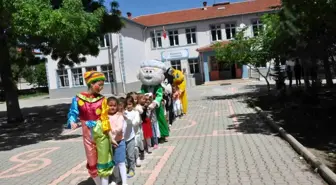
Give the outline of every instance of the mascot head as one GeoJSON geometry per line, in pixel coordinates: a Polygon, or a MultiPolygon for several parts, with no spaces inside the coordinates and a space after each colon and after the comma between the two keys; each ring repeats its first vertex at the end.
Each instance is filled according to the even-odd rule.
{"type": "Polygon", "coordinates": [[[182,71],[174,69],[172,72],[172,74],[174,77],[173,84],[176,85],[180,85],[184,80],[184,75],[182,71]]]}
{"type": "Polygon", "coordinates": [[[166,67],[164,63],[158,60],[148,60],[141,63],[140,70],[137,77],[141,81],[143,85],[152,86],[158,85],[162,83],[165,78],[164,72],[165,74],[166,67]]]}

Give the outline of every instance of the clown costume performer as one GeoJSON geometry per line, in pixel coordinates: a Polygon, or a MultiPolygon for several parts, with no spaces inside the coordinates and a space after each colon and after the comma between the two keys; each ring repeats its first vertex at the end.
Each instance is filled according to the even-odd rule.
{"type": "Polygon", "coordinates": [[[160,134],[161,138],[162,139],[166,141],[166,137],[170,136],[169,135],[169,128],[164,113],[164,108],[161,103],[163,98],[164,91],[165,91],[161,84],[164,81],[165,77],[164,75],[166,68],[164,63],[160,61],[156,60],[147,60],[149,61],[144,61],[141,66],[141,68],[138,75],[138,79],[142,82],[142,84],[140,92],[143,94],[149,93],[153,94],[153,102],[147,107],[151,110],[153,110],[156,115],[157,121],[159,125],[160,134]]]}
{"type": "Polygon", "coordinates": [[[87,168],[90,175],[93,179],[96,185],[108,185],[108,178],[112,173],[114,165],[112,161],[111,143],[107,133],[111,130],[109,122],[108,113],[107,99],[103,96],[99,94],[103,88],[105,77],[103,73],[93,71],[84,73],[84,78],[88,87],[88,91],[77,94],[73,99],[68,117],[68,127],[74,129],[80,126],[82,126],[83,140],[87,161],[87,168]]]}

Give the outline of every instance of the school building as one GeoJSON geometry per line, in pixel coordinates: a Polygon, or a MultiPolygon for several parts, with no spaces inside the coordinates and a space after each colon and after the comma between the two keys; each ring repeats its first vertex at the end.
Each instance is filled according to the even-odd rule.
{"type": "Polygon", "coordinates": [[[189,83],[200,84],[210,81],[240,78],[249,78],[248,69],[246,66],[241,66],[235,65],[229,66],[225,65],[221,62],[216,61],[214,49],[212,46],[215,42],[220,42],[224,45],[230,42],[241,28],[246,28],[245,35],[251,37],[256,36],[263,27],[260,17],[266,13],[270,13],[275,11],[271,8],[280,4],[280,0],[251,0],[247,1],[232,3],[226,2],[209,5],[205,0],[199,7],[183,10],[133,17],[131,12],[127,12],[127,16],[123,17],[126,25],[120,32],[106,35],[101,39],[100,52],[98,57],[86,56],[87,61],[71,68],[57,69],[57,62],[47,56],[48,61],[46,64],[49,86],[50,98],[57,98],[70,97],[81,91],[86,90],[86,85],[82,75],[89,70],[95,70],[103,72],[106,76],[106,85],[103,93],[108,94],[118,94],[138,90],[140,87],[140,83],[136,77],[141,61],[148,59],[158,59],[170,66],[180,70],[185,71],[189,83]]]}

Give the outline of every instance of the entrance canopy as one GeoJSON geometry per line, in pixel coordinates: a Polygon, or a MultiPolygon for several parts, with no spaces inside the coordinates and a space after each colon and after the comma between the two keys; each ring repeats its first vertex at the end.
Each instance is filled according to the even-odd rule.
{"type": "MultiPolygon", "coordinates": [[[[214,44],[216,43],[212,43],[212,44],[201,47],[195,50],[198,51],[200,53],[209,52],[214,50],[215,48],[214,44]]],[[[220,41],[217,43],[219,43],[223,46],[228,44],[229,43],[231,42],[228,40],[224,41],[220,41]]]]}

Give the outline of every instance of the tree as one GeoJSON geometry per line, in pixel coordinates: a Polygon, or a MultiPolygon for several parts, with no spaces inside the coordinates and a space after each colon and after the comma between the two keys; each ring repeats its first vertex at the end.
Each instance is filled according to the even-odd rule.
{"type": "Polygon", "coordinates": [[[279,13],[281,29],[282,35],[277,39],[287,47],[278,48],[278,52],[286,53],[292,57],[296,57],[301,59],[305,72],[305,84],[307,89],[309,86],[308,72],[315,67],[311,66],[316,66],[319,61],[323,62],[324,71],[328,86],[333,87],[332,77],[330,65],[333,61],[330,56],[335,56],[336,27],[334,23],[335,18],[336,0],[324,1],[306,0],[298,1],[282,0],[282,7],[279,13]]]}
{"type": "Polygon", "coordinates": [[[22,76],[26,81],[32,85],[39,87],[44,87],[48,86],[47,76],[45,63],[40,63],[40,64],[29,66],[23,70],[22,75],[22,76]]]}
{"type": "Polygon", "coordinates": [[[52,59],[57,60],[60,68],[66,65],[72,66],[75,63],[85,62],[85,55],[98,55],[99,51],[98,47],[99,43],[99,37],[108,32],[115,32],[121,29],[123,24],[120,18],[120,13],[117,2],[112,2],[110,12],[107,12],[102,1],[84,0],[54,0],[50,1],[36,0],[32,0],[28,1],[24,0],[0,0],[0,14],[1,18],[0,27],[0,54],[2,58],[0,62],[0,74],[5,94],[7,109],[7,114],[8,122],[22,121],[23,119],[18,100],[18,94],[16,84],[12,72],[12,65],[24,66],[43,61],[36,57],[32,51],[37,48],[45,55],[51,55],[52,59]]]}
{"type": "Polygon", "coordinates": [[[271,60],[279,57],[271,48],[272,45],[269,43],[273,43],[277,34],[277,25],[279,22],[279,17],[275,14],[267,14],[262,17],[262,20],[265,25],[265,30],[259,30],[258,36],[250,38],[245,37],[245,29],[237,33],[236,37],[227,45],[223,45],[219,43],[215,44],[216,58],[220,61],[230,64],[234,64],[245,65],[249,66],[253,70],[255,70],[258,74],[264,78],[267,84],[268,90],[270,90],[270,84],[268,78],[270,71],[270,64],[267,70],[266,74],[264,74],[260,71],[259,67],[266,66],[266,63],[271,61],[271,60]]]}

